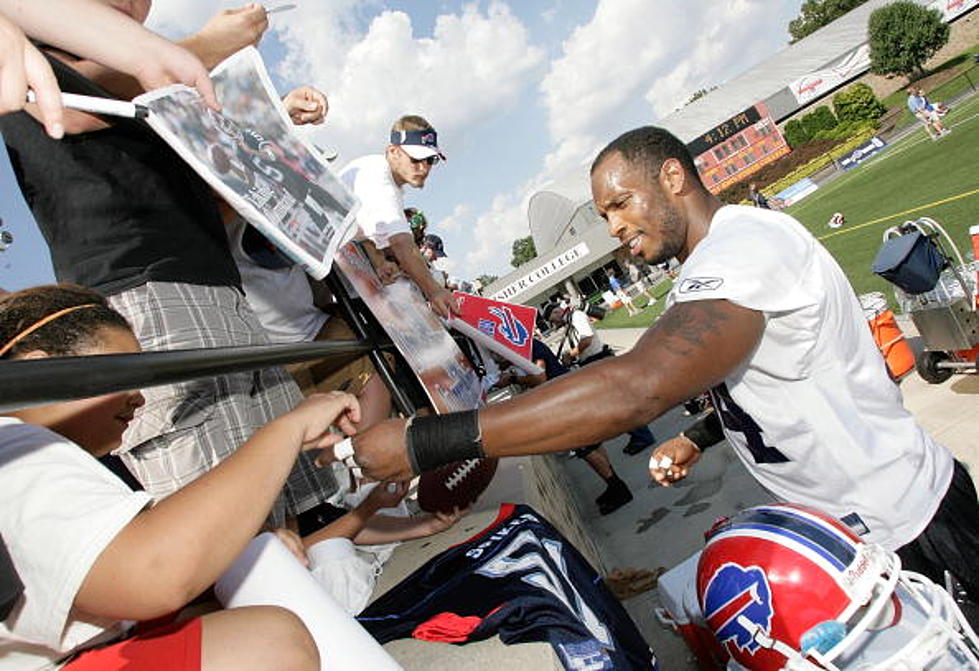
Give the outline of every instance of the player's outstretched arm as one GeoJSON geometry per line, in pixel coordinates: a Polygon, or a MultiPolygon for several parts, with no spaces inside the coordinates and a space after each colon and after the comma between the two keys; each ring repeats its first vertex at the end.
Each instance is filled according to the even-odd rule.
{"type": "MultiPolygon", "coordinates": [[[[505,402],[481,410],[474,430],[448,414],[434,421],[455,423],[452,434],[461,436],[459,447],[439,445],[438,452],[444,463],[471,456],[473,430],[480,439],[485,456],[500,457],[560,451],[600,442],[653,419],[668,409],[718,383],[752,354],[761,337],[765,322],[762,314],[721,299],[680,303],[668,309],[627,354],[597,362],[505,402]]],[[[406,420],[389,420],[373,427],[355,440],[356,460],[368,476],[379,479],[408,479],[414,471],[406,446],[406,420]]],[[[416,443],[426,450],[427,436],[420,436],[416,443]]],[[[433,468],[428,458],[413,460],[433,468]]]]}

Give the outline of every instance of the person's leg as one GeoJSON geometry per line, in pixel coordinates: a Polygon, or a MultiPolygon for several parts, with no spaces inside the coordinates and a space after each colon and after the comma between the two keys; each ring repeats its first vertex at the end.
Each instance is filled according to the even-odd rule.
{"type": "Polygon", "coordinates": [[[598,447],[585,454],[583,458],[590,467],[606,482],[616,475],[615,474],[606,451],[602,447],[598,447]]]}
{"type": "Polygon", "coordinates": [[[320,666],[318,650],[309,632],[300,619],[288,610],[272,606],[253,606],[220,611],[202,617],[201,671],[241,671],[245,669],[270,669],[294,671],[318,670],[320,666]]]}
{"type": "Polygon", "coordinates": [[[643,425],[628,432],[630,436],[628,443],[623,448],[624,453],[631,455],[637,454],[654,444],[656,440],[654,435],[647,425],[643,425]]]}
{"type": "Polygon", "coordinates": [[[976,570],[976,559],[979,555],[979,508],[975,486],[968,472],[960,462],[956,461],[952,481],[937,511],[923,532],[910,543],[898,549],[897,553],[901,559],[903,568],[923,574],[939,585],[945,585],[944,574],[946,570],[959,582],[966,594],[966,600],[959,599],[963,611],[974,625],[979,623],[979,577],[976,570]]]}
{"type": "Polygon", "coordinates": [[[579,455],[606,483],[606,489],[596,499],[600,514],[606,515],[616,510],[632,500],[633,496],[625,482],[620,479],[614,471],[607,453],[604,448],[599,445],[581,449],[579,455]]]}

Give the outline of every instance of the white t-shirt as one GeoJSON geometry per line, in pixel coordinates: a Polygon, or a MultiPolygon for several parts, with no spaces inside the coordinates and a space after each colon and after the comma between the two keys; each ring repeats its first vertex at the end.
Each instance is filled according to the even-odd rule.
{"type": "Polygon", "coordinates": [[[357,197],[361,204],[356,216],[361,236],[372,240],[378,249],[388,248],[390,236],[400,233],[411,234],[410,226],[405,216],[402,191],[395,183],[386,156],[380,154],[366,156],[356,159],[347,165],[339,174],[339,178],[357,197]]]}
{"type": "Polygon", "coordinates": [[[590,344],[585,350],[579,351],[578,360],[583,361],[600,353],[604,348],[604,344],[591,325],[590,320],[585,312],[578,310],[573,310],[571,320],[572,326],[575,331],[576,337],[574,341],[575,347],[583,338],[592,337],[590,344]]]}
{"type": "Polygon", "coordinates": [[[268,269],[256,264],[242,248],[242,236],[249,224],[237,217],[227,228],[233,257],[238,267],[242,283],[249,305],[266,331],[271,343],[292,343],[313,341],[327,320],[329,316],[315,305],[312,291],[306,274],[297,263],[283,269],[268,269]]]}
{"type": "Polygon", "coordinates": [[[146,492],[134,492],[83,449],[54,432],[7,417],[0,417],[0,530],[25,589],[13,612],[0,626],[0,669],[37,669],[81,645],[121,633],[123,623],[111,619],[84,617],[71,609],[83,581],[98,557],[118,533],[152,500],[146,492]]]}
{"type": "Polygon", "coordinates": [[[950,483],[953,465],[952,455],[923,431],[904,408],[898,387],[890,380],[852,287],[831,255],[796,220],[784,214],[742,206],[724,206],[714,215],[709,232],[684,263],[669,300],[677,302],[722,299],[764,313],[766,330],[752,356],[712,391],[730,443],[758,481],[783,501],[815,506],[841,519],[869,540],[894,550],[916,538],[930,521],[950,483]]]}

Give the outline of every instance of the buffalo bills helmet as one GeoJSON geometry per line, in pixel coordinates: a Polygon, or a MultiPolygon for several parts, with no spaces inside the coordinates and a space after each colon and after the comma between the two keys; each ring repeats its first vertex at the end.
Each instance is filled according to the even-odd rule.
{"type": "Polygon", "coordinates": [[[709,533],[697,569],[697,596],[708,626],[735,662],[745,669],[764,671],[946,671],[979,668],[979,640],[949,594],[922,575],[902,570],[897,555],[875,544],[864,542],[838,520],[810,508],[783,503],[753,507],[717,524],[709,533]]]}

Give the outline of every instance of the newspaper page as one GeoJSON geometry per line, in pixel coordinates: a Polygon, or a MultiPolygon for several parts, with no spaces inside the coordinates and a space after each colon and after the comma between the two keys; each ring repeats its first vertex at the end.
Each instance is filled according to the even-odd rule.
{"type": "Polygon", "coordinates": [[[258,51],[249,46],[223,61],[211,74],[223,110],[219,113],[207,108],[195,90],[178,84],[149,92],[133,100],[149,108],[148,124],[250,224],[313,277],[320,280],[329,273],[336,250],[353,234],[356,198],[331,172],[317,149],[294,132],[293,125],[271,83],[258,51]]]}
{"type": "Polygon", "coordinates": [[[412,282],[403,278],[390,285],[384,285],[377,276],[367,257],[353,241],[341,247],[336,258],[338,267],[383,327],[420,381],[438,414],[478,408],[482,405],[482,389],[479,377],[463,353],[437,317],[428,306],[422,294],[412,282]]]}

